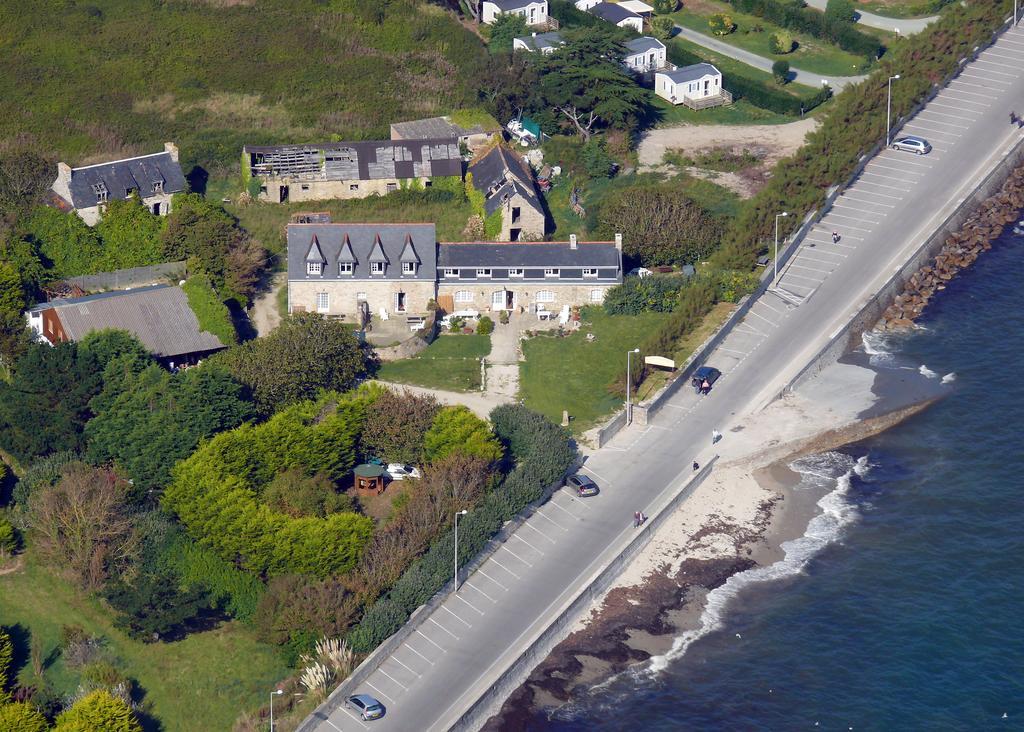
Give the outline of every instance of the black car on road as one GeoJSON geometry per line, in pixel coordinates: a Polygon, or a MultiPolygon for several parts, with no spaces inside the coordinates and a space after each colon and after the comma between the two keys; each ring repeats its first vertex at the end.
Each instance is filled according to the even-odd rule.
{"type": "Polygon", "coordinates": [[[721,377],[721,372],[717,369],[705,365],[696,370],[691,380],[691,384],[694,388],[696,393],[701,394],[708,394],[714,384],[721,377]]]}

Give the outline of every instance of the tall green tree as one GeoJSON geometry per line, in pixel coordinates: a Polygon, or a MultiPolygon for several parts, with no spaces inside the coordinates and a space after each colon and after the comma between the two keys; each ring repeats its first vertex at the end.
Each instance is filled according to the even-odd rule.
{"type": "Polygon", "coordinates": [[[436,399],[429,395],[423,396],[407,391],[397,392],[386,388],[368,408],[366,423],[361,438],[364,451],[382,458],[386,461],[419,464],[423,458],[423,441],[426,433],[432,425],[440,407],[436,399]]]}
{"type": "Polygon", "coordinates": [[[172,375],[154,363],[140,373],[107,379],[102,393],[95,398],[92,405],[96,415],[86,426],[87,456],[94,464],[114,460],[133,479],[137,492],[161,488],[170,482],[173,464],[191,454],[202,439],[224,430],[233,428],[252,416],[252,407],[243,397],[243,387],[234,380],[223,366],[210,363],[172,375]]]}
{"type": "Polygon", "coordinates": [[[589,29],[566,35],[566,43],[541,62],[540,94],[544,104],[565,119],[586,142],[598,127],[613,127],[629,130],[635,126],[649,104],[649,92],[638,85],[620,63],[625,54],[624,46],[603,30],[589,29]]]}
{"type": "Polygon", "coordinates": [[[177,576],[165,567],[146,567],[130,581],[119,580],[106,589],[104,596],[118,614],[114,624],[126,631],[131,637],[144,641],[168,640],[180,637],[188,621],[192,620],[202,611],[210,607],[210,602],[205,592],[199,588],[179,589],[177,576]]]}
{"type": "Polygon", "coordinates": [[[12,214],[31,206],[48,188],[55,176],[55,168],[51,162],[32,150],[26,149],[10,150],[0,156],[0,212],[12,214]]]}
{"type": "Polygon", "coordinates": [[[152,265],[163,260],[160,236],[164,223],[163,217],[155,215],[142,203],[136,193],[127,200],[111,200],[95,228],[103,243],[103,268],[109,270],[152,265]]]}
{"type": "Polygon", "coordinates": [[[527,27],[524,16],[514,13],[502,13],[490,27],[490,34],[488,46],[492,53],[512,51],[514,38],[528,35],[527,27]]]}
{"type": "Polygon", "coordinates": [[[349,329],[339,322],[325,319],[313,313],[298,313],[285,318],[279,327],[266,337],[250,341],[219,356],[237,380],[250,388],[257,408],[261,414],[269,414],[280,407],[300,400],[313,398],[322,389],[343,391],[349,389],[366,370],[366,362],[362,348],[349,329]]]}

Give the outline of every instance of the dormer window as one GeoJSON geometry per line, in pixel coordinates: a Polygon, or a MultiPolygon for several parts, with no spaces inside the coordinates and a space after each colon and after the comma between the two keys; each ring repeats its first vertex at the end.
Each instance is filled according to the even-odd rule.
{"type": "Polygon", "coordinates": [[[307,262],[307,275],[322,275],[322,262],[307,262]]]}
{"type": "Polygon", "coordinates": [[[508,270],[508,276],[511,278],[522,278],[524,275],[524,270],[521,268],[513,268],[508,270]]]}
{"type": "Polygon", "coordinates": [[[476,268],[476,277],[492,277],[491,268],[476,268]]]}
{"type": "Polygon", "coordinates": [[[559,277],[560,273],[558,268],[544,268],[544,277],[559,277]]]}
{"type": "Polygon", "coordinates": [[[455,268],[443,268],[443,276],[447,278],[457,278],[459,275],[459,271],[455,268]]]}
{"type": "Polygon", "coordinates": [[[354,267],[352,262],[339,262],[339,275],[352,275],[354,271],[354,267]]]}
{"type": "Polygon", "coordinates": [[[132,195],[136,190],[135,188],[131,187],[126,187],[125,190],[125,197],[126,199],[131,197],[132,195]]]}
{"type": "Polygon", "coordinates": [[[105,203],[108,199],[108,190],[103,182],[100,182],[92,185],[92,188],[97,198],[97,203],[105,203]]]}
{"type": "Polygon", "coordinates": [[[163,189],[164,181],[153,181],[153,190],[154,194],[163,194],[163,189]]]}
{"type": "Polygon", "coordinates": [[[402,275],[416,275],[416,262],[402,262],[402,275]]]}
{"type": "Polygon", "coordinates": [[[384,274],[385,270],[385,263],[377,261],[375,262],[371,262],[371,274],[384,274]]]}
{"type": "Polygon", "coordinates": [[[595,268],[584,268],[582,273],[584,277],[598,277],[598,270],[595,268]]]}

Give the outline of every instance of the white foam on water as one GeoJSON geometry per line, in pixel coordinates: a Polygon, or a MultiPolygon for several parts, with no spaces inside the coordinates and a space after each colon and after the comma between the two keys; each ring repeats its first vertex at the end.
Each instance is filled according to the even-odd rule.
{"type": "Polygon", "coordinates": [[[954,382],[956,379],[956,372],[950,372],[942,377],[941,382],[943,384],[948,384],[954,382]]]}
{"type": "Polygon", "coordinates": [[[733,575],[722,585],[708,593],[699,628],[688,631],[676,638],[671,649],[663,655],[652,657],[642,671],[649,676],[656,676],[666,669],[672,661],[682,657],[695,640],[722,627],[728,604],[748,585],[773,581],[800,573],[809,561],[826,546],[838,540],[845,528],[858,518],[858,510],[847,498],[853,473],[863,478],[872,468],[866,457],[856,460],[842,453],[826,452],[797,460],[789,467],[803,476],[803,480],[812,485],[834,485],[833,489],[819,500],[817,504],[823,511],[810,521],[804,535],[781,545],[784,555],[783,559],[771,565],[755,568],[733,575]]]}
{"type": "Polygon", "coordinates": [[[890,366],[895,365],[895,356],[891,341],[891,335],[874,330],[862,332],[863,349],[869,356],[869,363],[873,366],[890,366]]]}
{"type": "Polygon", "coordinates": [[[928,368],[926,365],[922,364],[918,369],[920,374],[928,378],[935,378],[939,375],[936,372],[928,368]]]}

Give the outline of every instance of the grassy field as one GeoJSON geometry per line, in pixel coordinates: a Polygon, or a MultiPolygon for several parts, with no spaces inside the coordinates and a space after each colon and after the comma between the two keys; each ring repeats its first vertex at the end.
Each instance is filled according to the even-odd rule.
{"type": "Polygon", "coordinates": [[[937,14],[932,0],[854,0],[855,9],[886,17],[897,18],[918,18],[937,14]]]}
{"type": "Polygon", "coordinates": [[[520,394],[526,406],[542,413],[557,423],[561,421],[563,409],[569,411],[573,432],[580,433],[617,408],[624,400],[609,390],[609,385],[625,371],[626,352],[637,346],[666,318],[668,314],[648,313],[636,316],[607,316],[601,308],[585,308],[582,315],[584,323],[579,331],[569,336],[539,335],[522,342],[525,361],[520,364],[520,394]],[[586,333],[594,333],[594,341],[586,340],[586,333]]]}
{"type": "Polygon", "coordinates": [[[792,65],[804,70],[825,75],[856,75],[864,72],[865,59],[845,51],[823,40],[804,34],[788,31],[797,44],[796,50],[787,54],[773,54],[770,49],[770,38],[772,34],[783,29],[769,21],[759,17],[738,12],[725,3],[717,3],[702,0],[697,11],[687,7],[670,15],[679,25],[771,60],[786,60],[792,65]],[[729,13],[737,27],[734,32],[724,36],[715,36],[708,26],[708,18],[715,13],[729,13]]]}
{"type": "Polygon", "coordinates": [[[736,101],[731,105],[715,107],[702,110],[692,110],[683,104],[675,105],[657,96],[652,100],[658,126],[674,126],[682,124],[705,125],[724,125],[783,124],[795,121],[793,117],[782,115],[754,105],[742,99],[736,101]]]}
{"type": "Polygon", "coordinates": [[[278,255],[285,250],[285,227],[292,213],[300,211],[328,211],[335,222],[421,222],[436,223],[438,241],[462,241],[462,232],[472,211],[468,201],[440,202],[430,200],[429,194],[413,191],[400,191],[387,196],[359,199],[277,204],[257,203],[245,206],[231,205],[226,206],[239,220],[242,226],[270,251],[278,255]]]}
{"type": "MultiPolygon", "coordinates": [[[[85,597],[71,585],[29,560],[22,570],[0,577],[0,622],[7,626],[18,625],[41,638],[45,657],[58,645],[61,625],[78,624],[88,632],[106,637],[109,653],[119,661],[121,671],[138,682],[144,692],[143,700],[148,712],[161,723],[163,732],[193,732],[197,730],[229,730],[243,708],[256,708],[265,703],[267,691],[289,671],[271,647],[257,642],[243,625],[233,621],[214,630],[190,635],[179,642],[144,644],[130,639],[112,626],[110,613],[96,600],[85,597]]],[[[58,656],[44,674],[58,692],[74,692],[79,675],[58,656]]],[[[18,675],[22,683],[34,684],[31,664],[25,664],[18,675]]]]}
{"type": "Polygon", "coordinates": [[[160,150],[165,139],[178,141],[185,171],[197,163],[214,173],[227,167],[237,168],[241,145],[310,141],[316,139],[387,139],[390,123],[448,112],[477,99],[471,79],[486,53],[481,41],[442,8],[426,2],[365,3],[360,0],[292,0],[288,2],[139,2],[135,0],[91,0],[87,3],[42,0],[28,3],[0,2],[0,140],[34,140],[47,152],[75,164],[97,161],[95,156],[160,150]]]}
{"type": "Polygon", "coordinates": [[[412,358],[384,363],[376,376],[381,380],[438,389],[457,391],[468,391],[479,390],[481,385],[481,372],[480,359],[487,355],[491,350],[490,336],[460,334],[456,335],[442,335],[418,355],[412,358]]]}

